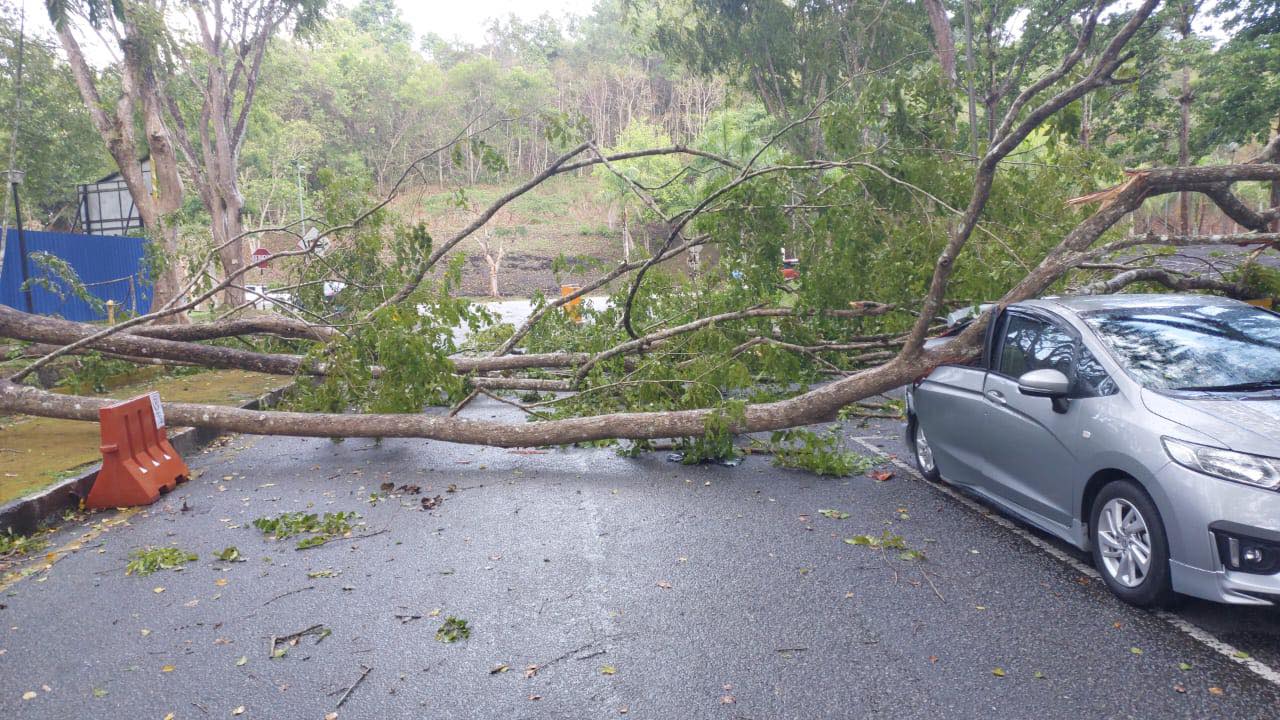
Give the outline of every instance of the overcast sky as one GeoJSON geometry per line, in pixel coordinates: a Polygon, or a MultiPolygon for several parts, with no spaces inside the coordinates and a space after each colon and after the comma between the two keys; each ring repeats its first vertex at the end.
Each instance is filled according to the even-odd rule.
{"type": "MultiPolygon", "coordinates": [[[[460,39],[474,45],[484,39],[484,29],[490,18],[505,18],[513,14],[524,19],[532,19],[546,13],[559,20],[572,15],[583,16],[590,13],[594,0],[395,0],[403,16],[418,36],[433,32],[448,39],[460,39]]],[[[27,26],[31,31],[47,36],[52,32],[43,0],[17,0],[25,9],[27,26]]],[[[356,0],[345,0],[342,4],[352,6],[356,0]]]]}

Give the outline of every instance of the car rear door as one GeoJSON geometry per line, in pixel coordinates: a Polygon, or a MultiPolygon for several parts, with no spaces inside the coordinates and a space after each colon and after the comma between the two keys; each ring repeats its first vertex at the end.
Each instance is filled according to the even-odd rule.
{"type": "Polygon", "coordinates": [[[985,368],[969,366],[945,365],[934,369],[925,381],[912,392],[913,411],[929,442],[938,471],[949,482],[965,485],[975,485],[982,480],[982,456],[979,442],[985,409],[982,394],[985,374],[985,368]]]}
{"type": "Polygon", "coordinates": [[[1047,315],[1012,309],[1000,327],[1000,335],[994,340],[990,371],[986,374],[983,397],[987,412],[979,443],[983,459],[984,491],[1060,525],[1070,525],[1074,495],[1081,470],[1077,457],[1067,444],[1077,441],[1080,416],[1068,402],[1066,412],[1056,412],[1050,399],[1023,395],[1018,390],[1018,377],[1035,369],[1057,369],[1069,378],[1074,378],[1076,357],[1079,348],[1078,335],[1063,322],[1047,315]]]}

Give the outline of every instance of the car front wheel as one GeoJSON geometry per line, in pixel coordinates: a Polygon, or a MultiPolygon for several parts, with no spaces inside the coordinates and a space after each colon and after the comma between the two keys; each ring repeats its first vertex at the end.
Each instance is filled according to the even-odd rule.
{"type": "Polygon", "coordinates": [[[1144,607],[1169,605],[1175,598],[1171,586],[1167,537],[1159,514],[1154,504],[1144,490],[1131,480],[1119,480],[1105,486],[1094,501],[1090,526],[1094,564],[1113,593],[1126,602],[1144,607]]]}

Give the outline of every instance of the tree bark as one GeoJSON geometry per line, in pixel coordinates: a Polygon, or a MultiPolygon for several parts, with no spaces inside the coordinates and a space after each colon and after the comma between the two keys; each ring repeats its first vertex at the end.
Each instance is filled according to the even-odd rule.
{"type": "MultiPolygon", "coordinates": [[[[68,21],[57,29],[57,36],[67,56],[76,85],[94,126],[114,161],[153,243],[160,246],[164,260],[153,281],[151,311],[156,311],[175,299],[181,285],[177,262],[177,228],[170,225],[170,216],[181,206],[183,189],[172,140],[161,116],[155,75],[148,65],[144,51],[151,46],[139,34],[137,26],[127,14],[123,26],[125,51],[121,65],[121,95],[114,101],[114,115],[110,111],[113,107],[102,99],[97,85],[96,74],[88,64],[68,21]],[[142,169],[142,144],[135,135],[135,111],[140,104],[142,108],[143,126],[152,174],[152,188],[148,188],[142,169]]],[[[185,323],[187,316],[183,313],[160,319],[161,323],[185,323]]]]}
{"type": "Polygon", "coordinates": [[[956,53],[951,24],[945,8],[940,0],[924,0],[924,5],[927,12],[935,43],[935,49],[944,76],[953,88],[957,79],[956,70],[956,53]]]}

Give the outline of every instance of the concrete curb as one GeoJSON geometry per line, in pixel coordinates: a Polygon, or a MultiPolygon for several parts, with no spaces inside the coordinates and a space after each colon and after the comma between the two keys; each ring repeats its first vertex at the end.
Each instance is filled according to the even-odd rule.
{"type": "MultiPolygon", "coordinates": [[[[64,510],[78,508],[81,499],[87,496],[101,467],[100,463],[79,476],[66,479],[33,494],[8,502],[0,507],[0,533],[23,535],[32,534],[52,518],[61,514],[64,510]]],[[[191,457],[223,433],[207,428],[187,428],[170,436],[170,442],[180,455],[191,457]]],[[[254,410],[271,408],[278,404],[289,385],[269,392],[241,405],[242,409],[254,410]]]]}

